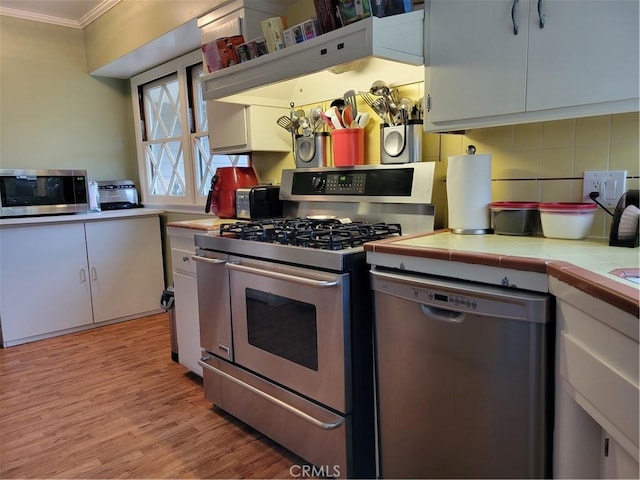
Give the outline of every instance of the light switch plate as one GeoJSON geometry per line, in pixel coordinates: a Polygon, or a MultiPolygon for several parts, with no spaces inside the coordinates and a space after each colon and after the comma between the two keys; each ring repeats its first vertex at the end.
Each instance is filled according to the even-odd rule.
{"type": "Polygon", "coordinates": [[[596,191],[600,193],[597,198],[598,202],[607,207],[615,207],[619,199],[626,190],[626,171],[584,171],[583,186],[582,202],[591,202],[590,193],[596,191]]]}

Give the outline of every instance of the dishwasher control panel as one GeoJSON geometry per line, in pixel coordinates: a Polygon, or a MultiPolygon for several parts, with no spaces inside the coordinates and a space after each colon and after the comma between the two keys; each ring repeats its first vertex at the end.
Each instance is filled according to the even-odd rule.
{"type": "Polygon", "coordinates": [[[481,301],[479,299],[459,294],[452,294],[445,291],[426,288],[422,286],[407,286],[405,287],[411,290],[412,296],[415,300],[421,301],[442,308],[454,308],[459,309],[461,308],[473,311],[477,309],[481,301]]]}
{"type": "Polygon", "coordinates": [[[436,302],[441,302],[444,304],[465,307],[469,309],[475,310],[478,306],[478,302],[473,298],[463,296],[455,295],[450,295],[436,292],[428,291],[427,294],[427,298],[436,302]]]}
{"type": "Polygon", "coordinates": [[[548,302],[547,295],[499,287],[475,284],[467,282],[443,280],[431,277],[402,272],[388,272],[375,268],[371,271],[372,279],[372,286],[376,294],[382,293],[443,310],[521,320],[540,321],[546,311],[548,302]]]}

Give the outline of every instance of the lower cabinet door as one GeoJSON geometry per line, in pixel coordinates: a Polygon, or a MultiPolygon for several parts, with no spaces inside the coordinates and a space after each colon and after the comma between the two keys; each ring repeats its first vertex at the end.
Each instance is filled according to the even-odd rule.
{"type": "Polygon", "coordinates": [[[95,323],[137,315],[159,309],[160,299],[164,286],[164,280],[159,220],[158,216],[152,217],[122,219],[85,223],[86,236],[95,323]]]}
{"type": "Polygon", "coordinates": [[[22,342],[19,340],[92,323],[92,311],[87,253],[85,243],[84,225],[80,223],[4,228],[0,229],[0,316],[2,324],[2,339],[5,347],[22,342]]]}

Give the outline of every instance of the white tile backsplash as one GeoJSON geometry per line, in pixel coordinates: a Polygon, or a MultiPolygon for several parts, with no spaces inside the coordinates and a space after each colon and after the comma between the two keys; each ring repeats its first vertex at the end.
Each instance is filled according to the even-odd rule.
{"type": "MultiPolygon", "coordinates": [[[[463,135],[457,134],[427,135],[425,141],[434,142],[436,137],[441,150],[437,172],[446,172],[447,156],[464,153],[468,144],[476,145],[478,153],[492,153],[492,201],[581,201],[583,171],[588,170],[627,170],[627,189],[636,188],[640,185],[640,125],[638,113],[630,113],[519,125],[469,130],[463,135]]],[[[592,237],[608,238],[611,217],[599,209],[590,233],[592,237]]],[[[446,189],[445,177],[436,178],[435,189],[446,189]]],[[[446,213],[437,215],[437,222],[442,228],[447,226],[446,213]]],[[[445,194],[436,198],[446,198],[445,194]]]]}

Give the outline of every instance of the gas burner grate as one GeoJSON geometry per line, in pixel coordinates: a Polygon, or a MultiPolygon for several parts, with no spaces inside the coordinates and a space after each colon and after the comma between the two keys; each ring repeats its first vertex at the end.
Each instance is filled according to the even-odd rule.
{"type": "Polygon", "coordinates": [[[240,223],[220,224],[220,235],[246,240],[297,246],[316,249],[335,250],[357,247],[369,241],[378,240],[392,236],[398,236],[402,235],[400,224],[376,223],[372,224],[361,222],[344,223],[336,219],[325,219],[319,220],[303,217],[299,218],[272,219],[240,223]]]}

